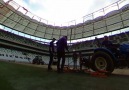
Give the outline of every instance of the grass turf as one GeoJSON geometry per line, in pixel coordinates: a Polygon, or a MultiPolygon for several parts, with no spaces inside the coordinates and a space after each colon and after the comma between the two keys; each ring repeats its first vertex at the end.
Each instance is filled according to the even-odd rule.
{"type": "Polygon", "coordinates": [[[0,61],[0,90],[129,90],[129,78],[128,76],[124,76],[112,75],[106,78],[103,78],[93,77],[88,74],[84,73],[58,73],[54,71],[47,71],[47,69],[43,68],[29,66],[12,63],[0,61]]]}

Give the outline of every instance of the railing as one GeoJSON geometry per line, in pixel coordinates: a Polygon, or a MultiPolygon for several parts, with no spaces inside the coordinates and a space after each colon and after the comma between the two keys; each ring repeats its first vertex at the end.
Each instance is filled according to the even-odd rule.
{"type": "MultiPolygon", "coordinates": [[[[87,15],[83,16],[82,17],[79,21],[78,19],[76,20],[72,20],[68,22],[62,23],[57,25],[56,22],[52,21],[49,21],[40,17],[35,15],[28,10],[22,6],[19,5],[19,4],[12,0],[8,0],[10,1],[6,2],[6,6],[8,4],[12,6],[14,6],[12,7],[16,9],[16,10],[21,12],[27,16],[28,16],[33,19],[37,20],[39,22],[45,23],[45,24],[54,26],[58,25],[56,26],[62,26],[60,27],[64,26],[68,26],[75,25],[81,23],[83,23],[87,21],[92,20],[100,16],[103,16],[110,12],[114,10],[118,10],[122,7],[127,4],[129,4],[129,0],[119,0],[116,2],[112,4],[101,9],[87,15]]],[[[1,8],[3,6],[1,5],[0,5],[1,8]]]]}

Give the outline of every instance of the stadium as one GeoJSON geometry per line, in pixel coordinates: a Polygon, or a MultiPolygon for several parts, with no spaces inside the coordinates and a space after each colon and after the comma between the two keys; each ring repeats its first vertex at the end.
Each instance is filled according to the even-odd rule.
{"type": "MultiPolygon", "coordinates": [[[[129,44],[129,1],[127,0],[119,0],[101,9],[89,14],[85,15],[80,22],[74,20],[62,25],[57,25],[49,23],[49,21],[41,18],[35,15],[34,15],[25,8],[14,1],[12,0],[7,0],[9,1],[5,2],[2,0],[0,0],[0,60],[3,61],[21,63],[25,63],[32,64],[35,57],[40,57],[45,65],[48,65],[49,61],[49,43],[54,37],[57,40],[63,36],[67,36],[68,38],[68,44],[69,52],[66,52],[66,58],[65,65],[69,67],[73,66],[72,54],[75,49],[78,52],[82,52],[82,56],[87,59],[91,59],[92,60],[91,64],[92,64],[91,68],[96,71],[100,70],[98,69],[103,69],[107,64],[106,69],[106,70],[110,72],[113,72],[116,67],[117,66],[115,61],[111,61],[111,62],[104,60],[105,61],[98,60],[98,62],[94,61],[92,57],[94,54],[94,59],[97,55],[94,53],[98,52],[93,49],[99,48],[94,42],[95,37],[99,37],[98,38],[101,43],[105,35],[109,36],[110,41],[114,43],[115,44],[119,43],[120,44],[125,44],[125,45],[129,44]],[[103,65],[104,61],[105,62],[107,63],[103,65]],[[103,64],[101,65],[99,67],[99,64],[103,64]]],[[[98,87],[96,90],[104,89],[108,90],[108,87],[104,88],[106,89],[98,87]]],[[[58,89],[47,89],[50,90],[63,90],[65,89],[61,89],[57,88],[58,89]]],[[[123,60],[124,55],[120,57],[120,61],[121,59],[123,60]]],[[[121,67],[128,68],[125,64],[121,67]]],[[[88,89],[94,90],[94,88],[90,88],[88,89]]],[[[42,89],[34,89],[37,90],[44,90],[42,89]]],[[[111,90],[117,87],[113,88],[109,88],[111,90]]],[[[81,90],[86,90],[84,89],[78,89],[81,90]]],[[[56,42],[55,44],[55,49],[56,47],[56,42]]],[[[100,55],[106,55],[104,54],[100,53],[102,54],[100,55]]],[[[76,64],[79,65],[79,62],[76,64]]],[[[16,89],[19,90],[23,90],[21,89],[16,89]]],[[[99,57],[95,59],[97,60],[99,57]]],[[[127,90],[127,88],[124,89],[127,90]]],[[[56,55],[55,58],[56,60],[56,55]]],[[[66,89],[69,90],[71,89],[66,89]]]]}

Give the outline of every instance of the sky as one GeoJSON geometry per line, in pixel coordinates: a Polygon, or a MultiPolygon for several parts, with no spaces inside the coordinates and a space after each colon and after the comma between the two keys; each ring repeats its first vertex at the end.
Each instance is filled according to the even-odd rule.
{"type": "MultiPolygon", "coordinates": [[[[14,1],[20,5],[24,7],[35,15],[36,15],[44,19],[48,20],[48,22],[53,24],[56,23],[54,24],[58,24],[62,25],[61,24],[69,22],[69,21],[80,20],[82,21],[82,17],[95,11],[100,9],[117,1],[119,0],[12,0],[14,1]]],[[[9,0],[5,0],[3,1],[7,1],[9,0]]]]}

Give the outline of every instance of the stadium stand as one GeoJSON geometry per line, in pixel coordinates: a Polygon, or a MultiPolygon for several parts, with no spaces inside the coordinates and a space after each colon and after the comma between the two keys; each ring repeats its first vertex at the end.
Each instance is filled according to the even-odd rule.
{"type": "MultiPolygon", "coordinates": [[[[47,23],[41,21],[44,19],[37,20],[33,18],[37,17],[33,15],[29,17],[30,12],[28,10],[21,6],[16,3],[12,0],[10,2],[6,2],[6,3],[1,0],[0,3],[0,25],[11,29],[20,32],[37,37],[38,37],[49,40],[54,37],[54,38],[59,39],[61,36],[66,35],[68,36],[68,40],[70,41],[95,36],[102,34],[104,36],[105,33],[111,32],[119,30],[126,28],[129,28],[129,6],[128,2],[124,3],[128,0],[120,0],[117,2],[93,13],[88,15],[84,16],[83,21],[74,25],[66,26],[58,26],[50,25],[47,23]],[[96,14],[100,12],[102,12],[102,14],[98,16],[99,15],[96,14]],[[25,12],[21,12],[22,9],[25,12]],[[110,8],[114,7],[114,9],[110,8]]],[[[32,39],[26,38],[12,33],[4,30],[5,29],[0,29],[0,41],[1,49],[0,47],[1,52],[0,57],[2,59],[23,62],[32,62],[32,60],[35,56],[40,55],[42,56],[43,60],[47,63],[48,63],[49,55],[48,50],[48,46],[49,45],[40,43],[32,39]],[[27,55],[22,54],[25,52],[27,55]]],[[[84,52],[83,53],[83,55],[86,55],[85,51],[95,48],[96,47],[92,44],[93,40],[84,40],[86,41],[81,41],[73,44],[69,46],[70,50],[70,51],[69,55],[67,52],[67,60],[71,60],[72,51],[75,50],[84,52]]],[[[114,43],[128,43],[129,39],[129,32],[121,32],[121,33],[114,35],[110,35],[110,40],[114,43]]],[[[101,41],[104,39],[100,38],[98,39],[101,41]]],[[[66,65],[70,62],[66,61],[66,65]]],[[[92,49],[91,51],[88,52],[92,52],[92,49]]]]}

